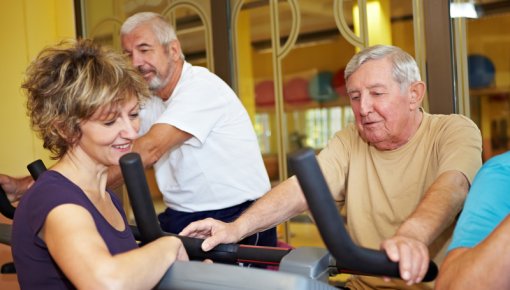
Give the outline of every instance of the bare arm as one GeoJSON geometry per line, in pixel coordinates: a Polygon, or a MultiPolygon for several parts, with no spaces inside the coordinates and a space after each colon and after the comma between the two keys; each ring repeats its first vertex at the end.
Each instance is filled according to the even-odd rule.
{"type": "Polygon", "coordinates": [[[95,224],[89,212],[82,207],[71,204],[66,204],[57,207],[50,212],[47,217],[40,235],[46,243],[51,255],[70,281],[79,289],[149,289],[153,288],[176,259],[187,260],[187,256],[179,239],[172,237],[164,237],[135,250],[112,256],[103,240],[97,231],[95,224]]]}
{"type": "Polygon", "coordinates": [[[31,176],[28,176],[17,178],[1,174],[0,175],[0,185],[7,195],[8,199],[12,202],[18,201],[21,197],[33,183],[33,180],[31,176]]]}
{"type": "Polygon", "coordinates": [[[307,206],[304,196],[296,177],[291,177],[274,188],[257,201],[241,215],[238,219],[231,223],[225,223],[211,219],[194,222],[187,226],[180,234],[187,236],[205,238],[207,238],[202,245],[203,251],[207,251],[221,243],[229,243],[236,242],[252,234],[274,226],[306,210],[307,206]]]}
{"type": "MultiPolygon", "coordinates": [[[[192,135],[171,125],[165,124],[154,124],[146,134],[137,139],[134,144],[133,151],[139,153],[144,166],[146,168],[150,167],[159,160],[162,155],[174,147],[180,145],[192,137],[192,135]]],[[[119,187],[123,182],[121,171],[119,166],[110,166],[108,174],[108,187],[119,187]]]]}
{"type": "Polygon", "coordinates": [[[438,278],[436,282],[436,289],[449,289],[453,290],[458,289],[510,289],[510,279],[507,274],[510,270],[510,216],[507,216],[499,226],[483,241],[473,248],[458,248],[449,252],[443,264],[438,278]]]}
{"type": "Polygon", "coordinates": [[[395,236],[383,242],[381,246],[386,252],[392,261],[400,262],[400,270],[402,278],[411,284],[420,282],[425,274],[428,266],[429,261],[428,246],[452,223],[462,207],[464,201],[469,188],[469,183],[467,179],[461,172],[455,171],[447,171],[439,176],[426,192],[424,197],[416,209],[404,223],[398,229],[395,236]]]}

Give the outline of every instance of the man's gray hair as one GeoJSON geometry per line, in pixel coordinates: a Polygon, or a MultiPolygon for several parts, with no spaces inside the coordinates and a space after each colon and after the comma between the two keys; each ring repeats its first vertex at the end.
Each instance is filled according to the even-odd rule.
{"type": "Polygon", "coordinates": [[[398,47],[386,45],[374,45],[366,48],[357,53],[348,63],[344,72],[344,77],[346,81],[361,65],[370,60],[377,60],[387,58],[391,61],[393,67],[392,71],[393,79],[400,84],[400,88],[404,89],[410,86],[413,82],[421,80],[419,69],[416,62],[412,56],[398,47]]]}
{"type": "MultiPolygon", "coordinates": [[[[178,41],[174,27],[166,21],[164,17],[157,13],[151,12],[141,12],[133,15],[126,19],[121,27],[120,31],[121,35],[125,35],[131,33],[133,30],[142,25],[149,24],[152,30],[160,44],[164,46],[168,44],[172,41],[178,41]]],[[[181,50],[181,58],[184,59],[184,56],[181,50]]]]}

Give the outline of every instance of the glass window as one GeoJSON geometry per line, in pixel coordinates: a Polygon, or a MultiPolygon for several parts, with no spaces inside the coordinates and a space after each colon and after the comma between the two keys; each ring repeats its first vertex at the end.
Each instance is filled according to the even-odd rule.
{"type": "Polygon", "coordinates": [[[509,147],[510,97],[510,37],[508,30],[510,23],[510,1],[473,1],[465,4],[472,4],[477,15],[471,16],[477,18],[465,18],[465,34],[467,49],[467,62],[471,117],[477,124],[481,130],[483,143],[483,157],[485,161],[495,155],[508,151],[509,147]]]}

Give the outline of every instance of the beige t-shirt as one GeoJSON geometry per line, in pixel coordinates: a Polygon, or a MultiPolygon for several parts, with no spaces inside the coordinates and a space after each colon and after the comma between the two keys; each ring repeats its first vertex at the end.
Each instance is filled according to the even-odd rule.
{"type": "MultiPolygon", "coordinates": [[[[427,190],[440,174],[450,170],[461,171],[471,182],[481,165],[481,135],[479,130],[471,120],[461,115],[433,115],[424,112],[424,117],[417,132],[408,143],[395,150],[381,152],[360,138],[354,124],[336,134],[318,156],[319,163],[333,195],[346,219],[347,227],[354,242],[366,248],[379,249],[381,242],[393,236],[398,228],[415,209],[422,199],[427,190]]],[[[370,289],[369,285],[373,287],[388,287],[395,289],[428,289],[424,284],[409,287],[397,279],[389,284],[376,277],[353,276],[348,286],[354,289],[370,289]]],[[[439,266],[443,259],[450,240],[454,223],[429,246],[430,255],[439,266]]]]}

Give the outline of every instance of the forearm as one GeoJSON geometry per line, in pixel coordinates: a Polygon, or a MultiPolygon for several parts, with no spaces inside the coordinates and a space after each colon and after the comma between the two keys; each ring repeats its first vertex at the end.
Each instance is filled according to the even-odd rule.
{"type": "Polygon", "coordinates": [[[33,183],[33,180],[31,176],[27,176],[18,178],[11,177],[6,175],[0,175],[0,183],[2,188],[5,192],[9,200],[9,201],[13,202],[18,201],[33,183]]]}
{"type": "Polygon", "coordinates": [[[510,270],[510,217],[507,217],[483,242],[471,249],[465,248],[456,249],[450,252],[441,267],[440,274],[436,282],[437,289],[510,289],[510,279],[507,274],[510,270]]]}
{"type": "Polygon", "coordinates": [[[239,231],[239,240],[253,234],[275,226],[308,209],[307,204],[296,177],[291,177],[274,188],[257,201],[233,223],[239,231]]]}
{"type": "Polygon", "coordinates": [[[122,273],[124,279],[127,283],[120,289],[152,289],[160,280],[164,274],[177,258],[178,253],[182,245],[177,238],[167,236],[145,245],[137,250],[128,252],[114,257],[119,268],[117,273],[122,273]],[[132,277],[138,277],[135,279],[132,277]]]}
{"type": "Polygon", "coordinates": [[[469,183],[462,173],[454,171],[450,171],[442,174],[427,191],[424,197],[416,209],[404,223],[398,229],[396,235],[400,235],[415,239],[422,242],[426,245],[430,245],[444,230],[454,222],[455,218],[461,209],[469,188],[469,183]]]}
{"type": "Polygon", "coordinates": [[[159,239],[138,249],[119,254],[104,260],[100,263],[96,263],[93,271],[87,279],[82,281],[81,286],[85,288],[98,289],[152,289],[160,280],[164,274],[177,258],[177,254],[181,243],[175,238],[167,236],[159,239]]]}

